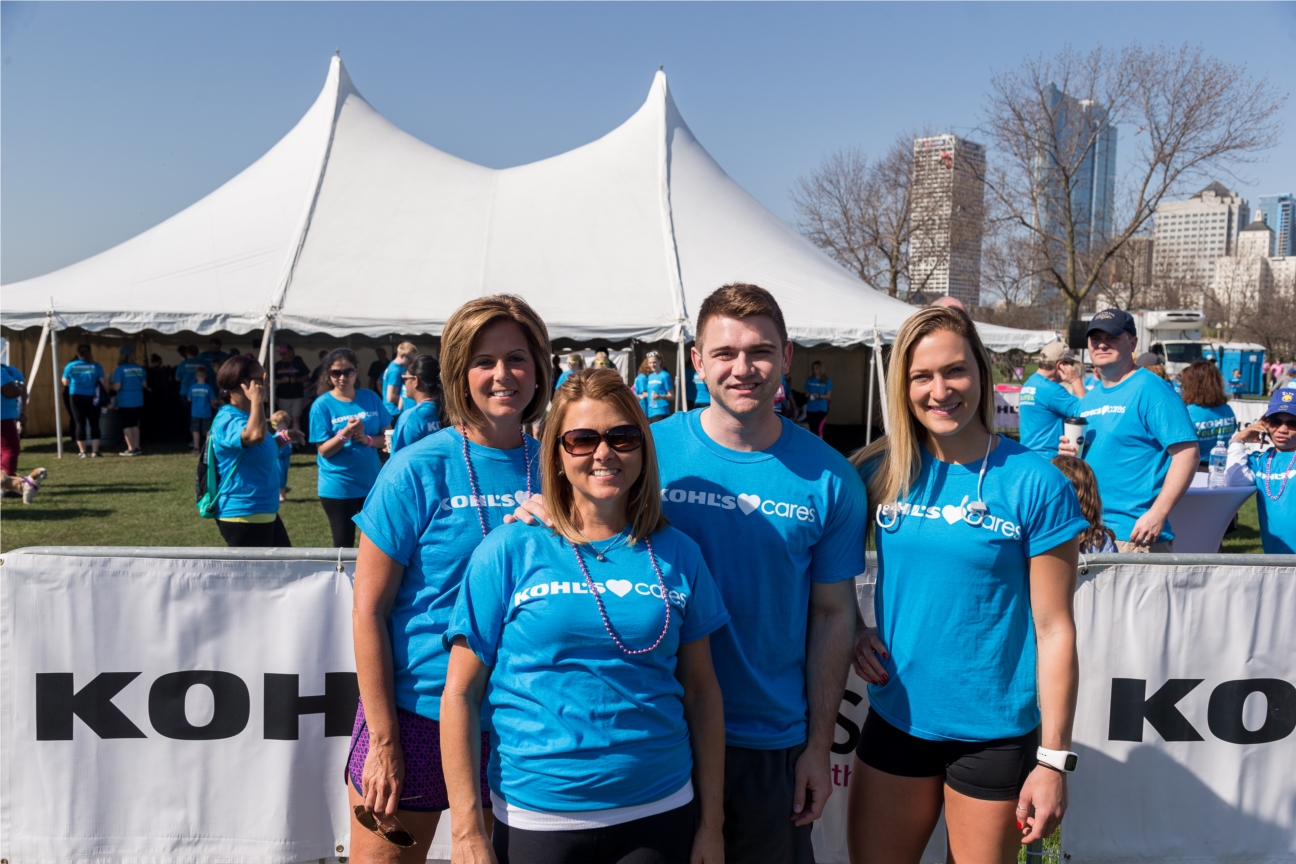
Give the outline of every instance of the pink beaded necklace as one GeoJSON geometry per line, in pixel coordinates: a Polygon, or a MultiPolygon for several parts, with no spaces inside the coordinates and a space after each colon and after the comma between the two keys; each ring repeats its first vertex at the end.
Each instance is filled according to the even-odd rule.
{"type": "Polygon", "coordinates": [[[1267,497],[1273,501],[1278,501],[1282,496],[1290,476],[1293,464],[1296,460],[1296,452],[1294,452],[1289,460],[1288,468],[1283,473],[1283,479],[1277,494],[1272,493],[1270,486],[1271,479],[1273,475],[1273,464],[1277,451],[1276,447],[1270,450],[1266,466],[1266,476],[1264,480],[1264,490],[1267,497]]]}
{"type": "MultiPolygon", "coordinates": [[[[463,446],[463,458],[466,466],[473,498],[482,532],[482,536],[486,537],[489,532],[487,521],[485,514],[484,499],[480,491],[477,478],[470,455],[468,438],[465,426],[461,425],[457,427],[461,435],[463,446]]],[[[529,498],[532,493],[529,448],[525,431],[520,427],[524,460],[524,471],[526,475],[526,490],[529,498]]]]}
{"type": "Polygon", "coordinates": [[[671,618],[671,611],[668,594],[660,568],[652,548],[650,538],[644,538],[649,557],[662,593],[662,598],[666,608],[665,619],[662,631],[652,645],[644,649],[632,650],[626,647],[614,630],[610,623],[605,606],[580,553],[578,545],[568,540],[585,579],[589,592],[595,597],[605,629],[622,652],[632,656],[651,652],[659,646],[667,634],[671,618]]]}

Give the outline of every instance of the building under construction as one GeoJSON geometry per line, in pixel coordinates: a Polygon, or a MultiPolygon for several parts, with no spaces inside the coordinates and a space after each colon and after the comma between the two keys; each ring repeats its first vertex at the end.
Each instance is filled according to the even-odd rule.
{"type": "Polygon", "coordinates": [[[979,305],[984,209],[985,151],[981,145],[950,134],[914,139],[914,162],[910,280],[911,291],[920,291],[927,299],[948,294],[970,306],[979,305]]]}

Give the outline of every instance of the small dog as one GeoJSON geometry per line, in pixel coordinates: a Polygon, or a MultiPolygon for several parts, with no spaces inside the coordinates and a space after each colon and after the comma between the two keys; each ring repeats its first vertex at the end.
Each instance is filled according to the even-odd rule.
{"type": "Polygon", "coordinates": [[[42,482],[46,479],[48,472],[46,468],[37,468],[24,477],[16,475],[3,475],[3,490],[8,493],[20,494],[25,505],[33,502],[42,482]]]}

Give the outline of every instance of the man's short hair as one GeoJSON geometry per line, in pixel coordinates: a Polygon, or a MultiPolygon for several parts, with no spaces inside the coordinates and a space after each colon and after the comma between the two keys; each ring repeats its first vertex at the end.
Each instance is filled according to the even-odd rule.
{"type": "Polygon", "coordinates": [[[756,285],[745,283],[730,283],[711,293],[701,304],[696,325],[696,339],[700,343],[707,324],[712,317],[742,319],[758,316],[766,316],[772,319],[778,332],[781,345],[786,345],[788,339],[786,327],[781,309],[771,293],[756,285]]]}

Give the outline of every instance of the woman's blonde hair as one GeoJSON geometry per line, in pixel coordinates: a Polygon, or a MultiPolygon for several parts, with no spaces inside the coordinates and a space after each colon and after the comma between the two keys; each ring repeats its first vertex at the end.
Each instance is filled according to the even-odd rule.
{"type": "Polygon", "coordinates": [[[1059,455],[1051,460],[1053,465],[1059,469],[1072,483],[1078,498],[1083,517],[1089,522],[1089,527],[1080,537],[1080,548],[1100,548],[1105,538],[1115,541],[1115,533],[1106,527],[1103,521],[1103,507],[1096,478],[1090,466],[1082,460],[1075,457],[1059,455]]]}
{"type": "Polygon", "coordinates": [[[567,360],[571,371],[574,372],[582,370],[586,367],[583,355],[578,352],[573,352],[568,355],[567,360]]]}
{"type": "Polygon", "coordinates": [[[994,403],[991,361],[971,319],[961,310],[948,307],[929,307],[916,312],[903,323],[893,346],[891,364],[886,376],[886,390],[888,406],[889,434],[852,455],[851,462],[857,467],[875,459],[880,459],[878,467],[867,483],[870,509],[906,498],[921,468],[921,448],[928,431],[910,411],[909,388],[909,368],[916,345],[924,338],[938,332],[951,332],[963,338],[968,344],[979,375],[981,391],[978,418],[988,433],[993,431],[994,403]]]}
{"type": "Polygon", "coordinates": [[[626,511],[631,533],[631,544],[669,525],[661,510],[659,478],[654,444],[647,420],[633,392],[613,369],[591,369],[573,373],[555,393],[553,405],[546,422],[541,448],[540,466],[543,479],[543,491],[555,532],[574,543],[584,542],[579,533],[574,504],[574,492],[570,481],[564,474],[560,449],[566,411],[572,404],[586,399],[612,405],[640,430],[643,437],[641,473],[628,491],[626,511]]]}
{"type": "Polygon", "coordinates": [[[483,421],[468,391],[467,376],[476,339],[485,328],[501,320],[511,321],[520,327],[526,339],[534,365],[537,388],[521,419],[522,424],[534,423],[544,416],[552,386],[551,346],[546,327],[542,320],[523,299],[514,295],[501,294],[476,299],[464,304],[449,317],[443,330],[440,355],[442,387],[447,415],[452,424],[480,428],[483,421]]]}

